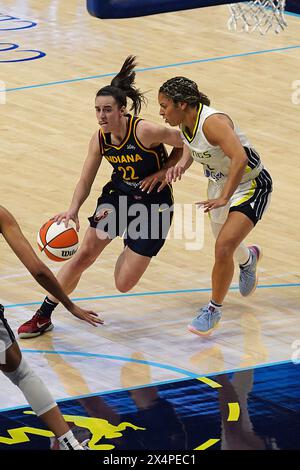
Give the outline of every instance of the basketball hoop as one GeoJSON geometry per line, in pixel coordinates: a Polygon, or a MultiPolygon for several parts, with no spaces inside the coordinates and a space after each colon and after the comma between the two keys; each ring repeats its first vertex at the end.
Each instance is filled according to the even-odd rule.
{"type": "Polygon", "coordinates": [[[285,29],[287,25],[284,16],[284,12],[286,0],[255,0],[241,3],[236,3],[228,5],[230,10],[230,17],[227,23],[228,29],[240,32],[250,32],[259,31],[263,36],[271,30],[277,34],[285,29]]]}

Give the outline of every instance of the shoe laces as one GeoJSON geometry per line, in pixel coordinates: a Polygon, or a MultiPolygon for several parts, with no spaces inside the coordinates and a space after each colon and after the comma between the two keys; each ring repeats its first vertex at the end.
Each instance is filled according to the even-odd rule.
{"type": "Polygon", "coordinates": [[[214,313],[215,309],[212,310],[213,307],[211,307],[205,306],[200,309],[200,313],[197,317],[197,319],[203,319],[208,320],[210,316],[214,313]]]}
{"type": "Polygon", "coordinates": [[[252,264],[250,264],[248,265],[240,268],[242,272],[247,273],[252,271],[252,264]]]}
{"type": "Polygon", "coordinates": [[[89,441],[90,443],[90,439],[87,439],[80,443],[80,444],[83,448],[85,450],[91,450],[88,446],[89,441]]]}

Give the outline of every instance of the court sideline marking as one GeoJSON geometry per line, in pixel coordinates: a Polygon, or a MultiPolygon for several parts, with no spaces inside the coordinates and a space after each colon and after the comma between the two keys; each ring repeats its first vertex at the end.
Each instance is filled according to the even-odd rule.
{"type": "MultiPolygon", "coordinates": [[[[158,291],[154,291],[134,293],[129,293],[115,294],[95,296],[85,297],[71,298],[72,302],[87,301],[96,300],[117,298],[132,297],[138,297],[160,295],[165,295],[187,293],[207,292],[211,292],[212,288],[195,288],[193,289],[182,289],[174,290],[158,291]]],[[[293,287],[299,287],[300,283],[283,283],[281,284],[259,285],[258,284],[257,289],[268,289],[272,288],[293,287]]],[[[28,306],[41,305],[41,300],[36,302],[30,302],[4,305],[5,308],[14,308],[28,306]]],[[[239,286],[233,286],[228,290],[233,291],[239,290],[239,286]]]]}
{"type": "MultiPolygon", "coordinates": [[[[155,66],[143,68],[136,68],[135,71],[138,72],[146,72],[168,68],[181,67],[179,66],[191,65],[201,63],[217,61],[229,59],[249,56],[269,53],[272,52],[280,52],[287,51],[300,48],[300,45],[292,45],[294,46],[289,46],[278,48],[247,52],[228,55],[203,59],[167,64],[159,66],[155,66]]],[[[16,91],[58,85],[83,81],[88,80],[98,79],[108,77],[115,76],[118,72],[109,73],[96,75],[84,77],[51,82],[44,83],[24,86],[12,88],[8,88],[5,90],[0,90],[0,93],[16,91]]]]}
{"type": "MultiPolygon", "coordinates": [[[[105,391],[57,399],[56,402],[62,402],[95,396],[100,396],[122,392],[143,388],[147,388],[162,385],[181,382],[192,379],[196,379],[203,378],[203,374],[199,373],[199,374],[172,366],[167,364],[163,364],[152,361],[141,360],[128,357],[82,352],[58,351],[21,349],[22,353],[47,354],[69,355],[85,357],[91,357],[116,360],[124,362],[130,362],[143,364],[177,372],[185,375],[185,377],[178,379],[173,379],[145,384],[138,386],[105,391]]],[[[249,367],[232,369],[213,373],[205,374],[205,377],[214,377],[219,375],[228,374],[265,367],[278,366],[294,362],[291,360],[285,360],[272,363],[260,364],[249,367]]],[[[0,412],[14,410],[23,408],[28,406],[25,404],[14,407],[4,408],[0,408],[0,412]]]]}

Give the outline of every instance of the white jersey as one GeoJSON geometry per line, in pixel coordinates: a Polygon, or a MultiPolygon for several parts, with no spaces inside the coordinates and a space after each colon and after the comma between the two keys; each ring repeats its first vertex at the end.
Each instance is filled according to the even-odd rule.
{"type": "MultiPolygon", "coordinates": [[[[220,146],[214,146],[209,143],[206,138],[203,131],[203,126],[206,119],[213,114],[226,114],[200,103],[195,126],[191,136],[181,125],[181,134],[184,142],[189,148],[193,159],[203,165],[204,175],[214,182],[225,182],[230,170],[231,160],[224,152],[220,146]]],[[[246,152],[248,157],[248,164],[245,169],[245,173],[241,182],[249,181],[257,177],[260,172],[263,168],[259,156],[253,148],[246,135],[239,130],[233,123],[235,132],[246,152]]]]}

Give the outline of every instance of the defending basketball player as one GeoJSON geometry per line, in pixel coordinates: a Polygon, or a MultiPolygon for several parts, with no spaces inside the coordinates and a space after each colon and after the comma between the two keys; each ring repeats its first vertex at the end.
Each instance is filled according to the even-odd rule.
{"type": "MultiPolygon", "coordinates": [[[[13,383],[21,390],[31,407],[58,439],[62,450],[82,450],[83,448],[75,438],[48,390],[23,357],[10,327],[4,316],[4,308],[0,304],[0,369],[7,377],[13,383]]],[[[40,285],[57,297],[73,315],[95,326],[103,323],[96,313],[79,308],[66,296],[53,274],[37,256],[29,243],[24,236],[14,217],[5,208],[0,206],[0,232],[14,252],[40,285]]]]}
{"type": "MultiPolygon", "coordinates": [[[[148,267],[152,257],[157,255],[164,244],[172,220],[173,210],[172,186],[158,183],[165,180],[167,168],[175,164],[181,156],[183,143],[179,131],[138,118],[144,96],[134,85],[135,75],[135,57],[129,56],[124,63],[120,71],[113,79],[111,84],[100,89],[96,95],[95,104],[96,115],[100,128],[92,135],[88,152],[79,181],[75,189],[69,209],[55,216],[54,220],[67,224],[72,219],[79,231],[79,210],[89,194],[103,157],[113,166],[111,180],[103,188],[94,213],[89,219],[90,226],[87,230],[79,250],[60,270],[57,277],[65,292],[70,293],[74,290],[85,270],[95,262],[102,252],[115,237],[124,235],[124,249],[117,261],[114,274],[116,287],[121,292],[127,292],[135,286],[148,267]],[[133,116],[127,112],[127,97],[132,100],[133,116]],[[174,147],[169,157],[163,143],[174,147]],[[139,217],[139,224],[134,223],[139,217]]],[[[31,320],[20,326],[18,333],[21,338],[34,337],[52,329],[51,315],[58,302],[57,297],[49,295],[31,320]]]]}
{"type": "Polygon", "coordinates": [[[272,178],[263,166],[259,156],[247,138],[234,124],[228,115],[212,108],[208,97],[199,91],[196,83],[186,77],[176,77],[167,81],[160,87],[159,94],[160,115],[172,126],[180,126],[184,147],[183,156],[176,165],[168,170],[166,180],[169,183],[180,178],[195,160],[203,165],[204,174],[208,179],[208,199],[197,203],[204,208],[204,212],[209,213],[212,231],[216,239],[215,252],[215,262],[212,273],[212,296],[210,302],[200,309],[189,327],[190,331],[197,334],[209,334],[219,323],[223,301],[231,283],[234,271],[234,256],[240,267],[239,287],[241,295],[247,296],[254,292],[257,284],[257,265],[261,257],[261,249],[256,245],[246,246],[243,241],[263,215],[268,205],[272,189],[272,178]]]}

